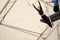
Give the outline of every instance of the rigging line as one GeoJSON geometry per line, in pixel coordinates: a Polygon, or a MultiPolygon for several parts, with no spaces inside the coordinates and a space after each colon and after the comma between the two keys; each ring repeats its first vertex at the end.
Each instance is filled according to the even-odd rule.
{"type": "Polygon", "coordinates": [[[57,28],[57,32],[58,40],[59,40],[59,25],[57,28]]]}
{"type": "Polygon", "coordinates": [[[8,13],[16,2],[18,0],[15,0],[15,1],[8,10],[1,20],[0,23],[3,21],[8,13]]]}
{"type": "Polygon", "coordinates": [[[51,33],[57,28],[55,27],[54,27],[47,36],[46,38],[50,37],[48,36],[51,35],[51,33]]]}
{"type": "Polygon", "coordinates": [[[1,23],[0,25],[1,25],[14,29],[25,33],[35,36],[39,37],[37,36],[39,35],[33,35],[36,34],[41,34],[39,33],[28,30],[20,28],[19,28],[12,26],[4,24],[1,23]]]}
{"type": "Polygon", "coordinates": [[[48,26],[40,35],[37,39],[38,40],[39,40],[44,33],[48,28],[48,26]]]}
{"type": "Polygon", "coordinates": [[[2,13],[9,3],[11,1],[9,0],[8,1],[5,5],[0,12],[1,15],[2,13]]]}

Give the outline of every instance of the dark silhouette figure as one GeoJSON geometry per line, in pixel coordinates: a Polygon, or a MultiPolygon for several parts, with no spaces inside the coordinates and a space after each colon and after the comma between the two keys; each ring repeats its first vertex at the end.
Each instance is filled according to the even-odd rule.
{"type": "Polygon", "coordinates": [[[41,16],[43,20],[40,21],[43,22],[47,24],[52,28],[52,25],[49,18],[45,15],[42,9],[40,2],[38,0],[39,6],[40,9],[37,9],[34,4],[32,4],[34,8],[38,11],[40,16],[41,16]]]}

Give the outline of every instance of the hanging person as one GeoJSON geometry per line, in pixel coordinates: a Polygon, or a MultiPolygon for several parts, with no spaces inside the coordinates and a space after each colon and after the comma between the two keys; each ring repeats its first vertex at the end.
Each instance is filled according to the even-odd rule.
{"type": "Polygon", "coordinates": [[[34,4],[32,4],[34,8],[38,11],[40,16],[42,17],[43,21],[44,22],[50,26],[52,29],[52,25],[49,18],[45,15],[42,9],[40,2],[38,0],[39,6],[37,9],[34,4]]]}

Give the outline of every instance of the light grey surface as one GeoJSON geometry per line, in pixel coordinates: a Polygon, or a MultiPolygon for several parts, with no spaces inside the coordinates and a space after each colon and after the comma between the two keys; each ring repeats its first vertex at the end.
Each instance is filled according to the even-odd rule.
{"type": "Polygon", "coordinates": [[[5,27],[7,26],[1,26],[0,24],[0,40],[36,40],[37,38],[37,37],[24,33],[20,31],[15,30],[10,28],[5,27]]]}
{"type": "MultiPolygon", "coordinates": [[[[34,4],[36,3],[36,0],[33,1],[33,0],[29,0],[30,4],[29,6],[28,3],[26,2],[26,0],[17,0],[17,2],[15,4],[12,9],[9,11],[9,13],[6,15],[6,18],[2,22],[3,24],[9,25],[15,27],[15,28],[22,28],[30,31],[36,32],[41,34],[46,29],[46,27],[48,27],[48,25],[44,23],[40,22],[41,17],[40,16],[37,11],[33,8],[33,6],[31,5],[31,3],[34,3],[34,4]],[[34,2],[35,2],[35,3],[34,2]]],[[[7,26],[0,25],[0,30],[1,30],[0,33],[1,36],[0,36],[0,40],[36,40],[38,37],[17,30],[13,28],[11,28],[9,26],[7,27],[7,26]]],[[[53,31],[53,33],[50,35],[49,38],[46,39],[55,40],[55,38],[56,38],[56,40],[57,40],[57,35],[56,35],[57,33],[56,30],[55,31],[53,31]],[[51,37],[54,39],[51,39],[51,37]],[[53,35],[52,37],[51,35],[53,35]],[[56,36],[56,37],[53,36],[56,36]],[[54,35],[53,34],[54,34],[54,35]]],[[[46,11],[46,8],[43,7],[46,7],[46,5],[43,5],[45,3],[41,2],[42,3],[42,7],[44,8],[44,11],[47,16],[49,14],[50,15],[49,13],[51,13],[46,11]],[[48,14],[47,13],[48,13],[48,14]]],[[[39,39],[39,40],[42,40],[42,39],[39,39]]],[[[36,5],[37,5],[37,4],[36,5]]],[[[50,7],[51,8],[51,7],[50,7]]],[[[51,9],[50,9],[51,10],[51,9]]],[[[48,32],[47,32],[48,33],[48,32]]],[[[46,35],[47,35],[47,34],[46,35]]]]}

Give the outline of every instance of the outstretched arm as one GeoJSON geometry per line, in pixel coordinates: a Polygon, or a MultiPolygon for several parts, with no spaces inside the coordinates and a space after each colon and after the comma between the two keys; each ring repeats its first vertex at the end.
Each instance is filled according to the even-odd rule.
{"type": "Polygon", "coordinates": [[[44,14],[43,10],[39,1],[38,1],[40,9],[39,12],[40,10],[39,14],[42,15],[44,14]]]}
{"type": "Polygon", "coordinates": [[[38,2],[40,7],[40,11],[41,9],[43,12],[41,5],[39,1],[38,2]]]}
{"type": "Polygon", "coordinates": [[[34,8],[38,11],[40,11],[34,6],[36,5],[32,4],[34,8]]]}
{"type": "Polygon", "coordinates": [[[40,2],[38,0],[39,5],[41,6],[40,2]]]}

